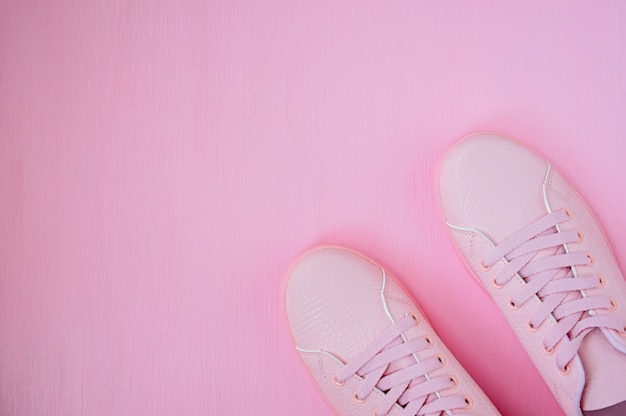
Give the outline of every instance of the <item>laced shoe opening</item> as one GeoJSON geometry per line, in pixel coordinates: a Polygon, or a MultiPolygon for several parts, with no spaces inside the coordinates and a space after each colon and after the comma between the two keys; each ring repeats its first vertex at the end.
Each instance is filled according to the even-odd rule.
{"type": "Polygon", "coordinates": [[[535,331],[550,318],[554,323],[545,337],[549,345],[554,346],[549,349],[543,344],[545,354],[553,354],[555,346],[559,345],[556,357],[559,369],[566,375],[569,371],[568,363],[574,358],[584,338],[595,328],[612,329],[619,332],[625,324],[617,317],[606,314],[588,313],[600,309],[612,311],[617,308],[616,303],[601,292],[586,292],[604,287],[604,278],[586,274],[587,267],[592,267],[596,263],[593,254],[571,250],[570,244],[582,241],[582,233],[575,230],[562,229],[562,223],[571,220],[572,213],[564,209],[549,213],[498,243],[485,257],[480,263],[481,267],[485,264],[494,264],[502,260],[506,266],[493,278],[504,285],[514,278],[521,278],[525,284],[507,301],[510,309],[517,310],[533,298],[539,302],[527,321],[528,330],[535,331]],[[558,343],[567,337],[568,342],[558,343]]]}
{"type": "Polygon", "coordinates": [[[434,344],[430,336],[406,339],[403,333],[418,324],[409,313],[408,315],[399,320],[368,347],[346,364],[336,377],[337,381],[347,379],[356,374],[362,379],[359,389],[353,393],[352,399],[359,403],[363,403],[375,389],[384,394],[376,410],[382,414],[386,414],[395,406],[419,410],[426,414],[435,414],[465,408],[464,396],[456,395],[439,395],[443,391],[456,388],[458,382],[455,377],[434,373],[446,365],[445,357],[439,354],[424,356],[418,360],[417,353],[427,350],[434,344]]]}

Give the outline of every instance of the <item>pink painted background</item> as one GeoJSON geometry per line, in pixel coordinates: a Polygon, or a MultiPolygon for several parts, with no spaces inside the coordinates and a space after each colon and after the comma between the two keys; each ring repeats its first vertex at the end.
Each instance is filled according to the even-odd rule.
{"type": "Polygon", "coordinates": [[[4,416],[55,415],[331,415],[302,368],[290,342],[279,299],[281,275],[299,253],[319,243],[345,244],[381,262],[400,278],[422,306],[444,340],[505,415],[562,415],[553,398],[490,300],[467,273],[439,221],[433,188],[436,159],[456,140],[475,130],[499,130],[521,139],[550,159],[583,194],[604,226],[621,265],[626,267],[626,3],[619,1],[455,1],[310,1],[64,1],[0,0],[0,414],[4,416]]]}

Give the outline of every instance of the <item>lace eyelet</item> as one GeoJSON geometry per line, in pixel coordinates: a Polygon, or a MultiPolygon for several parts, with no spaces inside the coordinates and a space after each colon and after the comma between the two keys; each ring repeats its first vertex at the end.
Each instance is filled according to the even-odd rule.
{"type": "Polygon", "coordinates": [[[420,322],[420,320],[416,313],[412,312],[408,313],[406,313],[405,316],[411,316],[415,321],[416,322],[415,325],[418,325],[420,322]]]}
{"type": "Polygon", "coordinates": [[[565,213],[566,213],[568,218],[567,219],[569,222],[572,218],[572,215],[570,211],[566,208],[564,208],[565,213]]]}
{"type": "Polygon", "coordinates": [[[560,373],[563,375],[567,375],[570,371],[570,369],[569,364],[566,364],[563,370],[559,369],[560,373]]]}
{"type": "Polygon", "coordinates": [[[538,328],[535,327],[530,321],[531,320],[528,320],[526,326],[527,324],[527,328],[532,332],[536,332],[538,328]]]}
{"type": "Polygon", "coordinates": [[[442,368],[443,367],[444,367],[446,362],[445,361],[444,357],[440,355],[435,355],[435,357],[440,363],[442,368]]]}
{"type": "Polygon", "coordinates": [[[345,381],[343,382],[339,382],[337,379],[337,375],[333,375],[333,380],[337,386],[342,387],[345,385],[345,381]]]}
{"type": "Polygon", "coordinates": [[[355,401],[360,404],[361,404],[365,403],[366,399],[359,399],[357,395],[357,392],[354,392],[352,396],[355,401]]]}
{"type": "Polygon", "coordinates": [[[592,254],[588,253],[585,255],[589,258],[590,262],[590,263],[586,265],[589,266],[593,266],[595,264],[595,260],[592,254]]]}
{"type": "Polygon", "coordinates": [[[510,297],[508,300],[508,305],[511,309],[515,310],[520,309],[510,297]]]}
{"type": "Polygon", "coordinates": [[[623,331],[616,331],[620,336],[625,337],[626,337],[626,326],[625,328],[624,326],[623,331]]]}
{"type": "Polygon", "coordinates": [[[466,409],[470,409],[472,407],[473,403],[472,399],[468,396],[464,396],[464,400],[466,404],[467,405],[463,408],[466,409]]]}
{"type": "Polygon", "coordinates": [[[427,336],[423,336],[423,337],[426,341],[428,344],[429,345],[425,348],[428,349],[429,349],[433,347],[434,343],[431,337],[427,336]]]}
{"type": "Polygon", "coordinates": [[[458,387],[458,381],[456,377],[452,376],[448,377],[453,384],[453,386],[448,388],[453,389],[454,389],[458,387]]]}
{"type": "Polygon", "coordinates": [[[584,236],[582,232],[578,231],[577,232],[578,236],[578,240],[574,243],[582,243],[584,240],[584,236]]]}
{"type": "Polygon", "coordinates": [[[605,286],[605,282],[602,276],[599,276],[600,284],[596,287],[599,288],[603,288],[605,286]]]}
{"type": "Polygon", "coordinates": [[[504,287],[504,285],[501,285],[497,284],[496,280],[496,276],[494,276],[492,280],[492,282],[493,286],[497,289],[500,289],[504,287]]]}
{"type": "Polygon", "coordinates": [[[484,271],[489,271],[491,270],[491,266],[485,266],[483,262],[484,259],[481,259],[480,264],[480,268],[484,271]]]}
{"type": "Polygon", "coordinates": [[[615,301],[612,299],[610,299],[611,307],[612,308],[607,308],[608,311],[615,311],[617,309],[617,305],[615,301]]]}
{"type": "Polygon", "coordinates": [[[547,355],[551,355],[553,354],[555,350],[554,348],[548,349],[542,343],[542,348],[544,353],[547,355]]]}

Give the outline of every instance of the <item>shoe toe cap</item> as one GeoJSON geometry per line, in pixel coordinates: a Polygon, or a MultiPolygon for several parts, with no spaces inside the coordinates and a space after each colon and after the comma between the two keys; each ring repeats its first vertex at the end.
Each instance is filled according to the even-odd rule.
{"type": "Polygon", "coordinates": [[[305,254],[295,265],[289,273],[285,291],[285,306],[289,324],[296,347],[307,350],[322,350],[331,352],[343,359],[347,360],[371,343],[375,337],[387,328],[390,322],[385,313],[380,297],[382,269],[367,259],[345,249],[334,247],[324,247],[305,254]]]}
{"type": "Polygon", "coordinates": [[[480,229],[496,241],[502,239],[546,213],[543,191],[543,185],[549,165],[525,147],[511,139],[496,133],[478,133],[458,142],[444,157],[440,166],[438,184],[441,207],[447,222],[455,226],[480,229]]]}

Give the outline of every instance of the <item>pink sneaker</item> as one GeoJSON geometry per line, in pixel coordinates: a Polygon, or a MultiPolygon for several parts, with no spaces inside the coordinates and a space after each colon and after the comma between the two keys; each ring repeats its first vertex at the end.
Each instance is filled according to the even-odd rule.
{"type": "Polygon", "coordinates": [[[498,415],[497,410],[443,344],[418,308],[393,276],[372,261],[349,250],[333,247],[324,247],[310,252],[297,261],[287,277],[284,293],[287,318],[298,353],[330,405],[341,415],[455,415],[498,415]]]}
{"type": "Polygon", "coordinates": [[[582,199],[549,164],[518,143],[494,133],[481,133],[465,139],[452,148],[442,162],[439,177],[440,202],[451,236],[464,260],[484,289],[492,296],[567,415],[605,416],[626,415],[626,284],[602,231],[582,199]]]}

